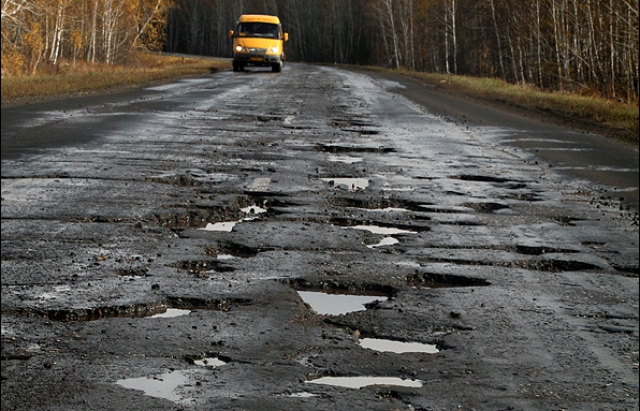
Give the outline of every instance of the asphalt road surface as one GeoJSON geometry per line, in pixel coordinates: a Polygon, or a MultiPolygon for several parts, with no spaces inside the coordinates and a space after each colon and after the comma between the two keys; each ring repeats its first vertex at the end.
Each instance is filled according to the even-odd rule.
{"type": "Polygon", "coordinates": [[[2,410],[638,410],[638,148],[446,93],[405,78],[330,67],[288,64],[280,75],[259,69],[238,73],[229,71],[130,92],[2,108],[2,410]]]}

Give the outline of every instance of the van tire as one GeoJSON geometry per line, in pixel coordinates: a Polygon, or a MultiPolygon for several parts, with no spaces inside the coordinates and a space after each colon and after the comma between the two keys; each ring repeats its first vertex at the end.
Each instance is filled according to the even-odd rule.
{"type": "Polygon", "coordinates": [[[281,62],[280,62],[272,65],[272,71],[277,73],[281,72],[283,63],[281,62]]]}

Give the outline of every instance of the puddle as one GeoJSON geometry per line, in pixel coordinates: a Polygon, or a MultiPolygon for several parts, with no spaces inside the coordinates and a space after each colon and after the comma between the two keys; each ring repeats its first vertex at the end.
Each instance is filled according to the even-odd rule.
{"type": "Polygon", "coordinates": [[[365,230],[375,234],[387,235],[406,234],[417,234],[417,232],[408,230],[400,229],[389,227],[383,227],[372,225],[357,225],[349,227],[351,228],[361,230],[365,230]]]}
{"type": "Polygon", "coordinates": [[[388,298],[387,296],[375,295],[367,295],[345,294],[307,291],[298,291],[298,293],[305,303],[309,304],[314,311],[321,315],[340,315],[358,311],[362,311],[366,310],[366,305],[379,300],[388,298]]]}
{"type": "Polygon", "coordinates": [[[207,367],[214,368],[225,365],[228,363],[226,362],[221,360],[217,357],[213,357],[209,358],[204,358],[200,360],[194,360],[195,365],[207,367]]]}
{"type": "Polygon", "coordinates": [[[404,342],[386,339],[368,338],[364,338],[358,341],[361,347],[381,352],[389,352],[402,354],[403,353],[423,353],[434,354],[439,352],[435,345],[412,342],[404,342]]]}
{"type": "Polygon", "coordinates": [[[208,223],[205,228],[200,229],[204,231],[221,232],[231,232],[234,227],[237,223],[238,222],[222,222],[218,223],[208,223]]]}
{"type": "Polygon", "coordinates": [[[242,219],[238,221],[222,222],[214,223],[207,223],[206,227],[199,229],[204,231],[219,232],[232,232],[232,231],[236,224],[245,221],[250,221],[256,218],[258,214],[266,213],[268,211],[265,209],[254,205],[247,207],[241,209],[241,211],[249,216],[242,219]]]}
{"type": "Polygon", "coordinates": [[[318,395],[316,394],[305,392],[297,392],[299,393],[294,393],[287,395],[286,396],[286,397],[295,398],[307,398],[318,397],[318,395]]]}
{"type": "Polygon", "coordinates": [[[153,315],[147,318],[173,318],[190,314],[192,310],[180,309],[172,308],[168,308],[165,312],[153,315]]]}
{"type": "Polygon", "coordinates": [[[374,248],[394,245],[399,243],[399,240],[393,237],[384,237],[380,242],[373,244],[367,245],[368,248],[374,248]]]}
{"type": "Polygon", "coordinates": [[[349,190],[362,190],[366,189],[369,185],[369,180],[365,178],[322,178],[323,181],[328,182],[331,186],[336,187],[345,186],[349,190]]]}
{"type": "Polygon", "coordinates": [[[363,161],[363,158],[352,157],[348,156],[340,156],[333,155],[329,156],[329,161],[350,164],[358,163],[363,161]]]}
{"type": "Polygon", "coordinates": [[[357,389],[369,386],[378,385],[393,386],[397,386],[413,388],[419,388],[423,386],[423,382],[419,380],[408,380],[395,377],[323,377],[317,379],[306,381],[306,383],[315,384],[319,384],[357,389]]]}
{"type": "Polygon", "coordinates": [[[184,394],[176,392],[178,387],[188,385],[190,379],[189,370],[176,370],[178,371],[169,372],[153,377],[145,377],[125,379],[116,381],[117,384],[129,389],[141,390],[147,395],[153,397],[166,399],[178,403],[192,402],[184,394]]]}

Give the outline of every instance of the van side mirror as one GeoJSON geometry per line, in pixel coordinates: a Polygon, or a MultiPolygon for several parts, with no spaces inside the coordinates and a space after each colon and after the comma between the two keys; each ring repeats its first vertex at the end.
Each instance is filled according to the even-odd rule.
{"type": "Polygon", "coordinates": [[[234,34],[234,31],[233,30],[229,30],[228,35],[230,39],[232,39],[234,34]]]}
{"type": "Polygon", "coordinates": [[[289,40],[289,36],[288,33],[284,33],[284,42],[287,42],[289,40]]]}

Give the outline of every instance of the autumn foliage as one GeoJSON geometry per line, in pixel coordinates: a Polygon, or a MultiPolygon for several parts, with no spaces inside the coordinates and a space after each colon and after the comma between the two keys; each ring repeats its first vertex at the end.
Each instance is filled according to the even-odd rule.
{"type": "Polygon", "coordinates": [[[150,50],[161,50],[164,45],[166,17],[170,0],[2,0],[2,77],[59,70],[63,65],[105,64],[110,65],[126,60],[134,48],[142,48],[150,50]]]}

